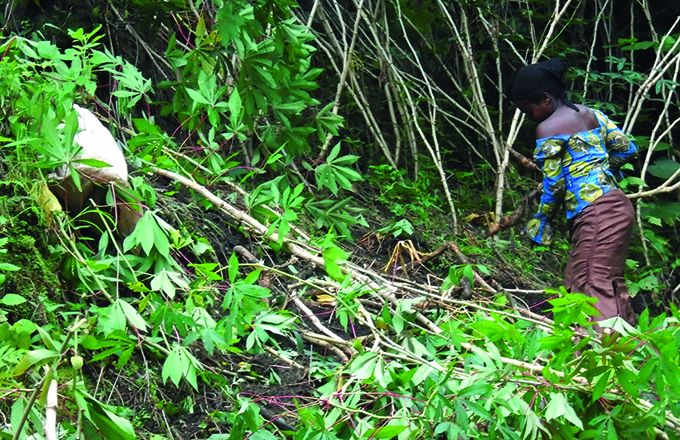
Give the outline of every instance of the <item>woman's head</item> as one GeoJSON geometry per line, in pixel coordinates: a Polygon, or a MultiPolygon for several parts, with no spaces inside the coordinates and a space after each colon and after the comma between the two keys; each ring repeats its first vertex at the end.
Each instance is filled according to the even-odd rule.
{"type": "Polygon", "coordinates": [[[565,85],[563,79],[567,66],[559,59],[555,58],[522,67],[516,74],[512,86],[510,99],[523,111],[529,114],[534,119],[540,119],[553,105],[555,101],[560,101],[578,112],[578,108],[565,98],[565,85]]]}

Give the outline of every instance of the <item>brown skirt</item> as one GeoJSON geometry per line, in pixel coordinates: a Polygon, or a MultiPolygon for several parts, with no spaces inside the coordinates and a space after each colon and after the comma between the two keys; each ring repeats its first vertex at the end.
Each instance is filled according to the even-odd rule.
{"type": "Polygon", "coordinates": [[[596,307],[601,315],[594,318],[595,321],[619,316],[628,322],[634,325],[635,317],[625,283],[624,275],[625,265],[634,218],[634,210],[631,203],[622,191],[617,189],[602,196],[590,205],[573,220],[571,242],[571,249],[565,273],[565,287],[572,292],[580,292],[597,299],[596,307]]]}

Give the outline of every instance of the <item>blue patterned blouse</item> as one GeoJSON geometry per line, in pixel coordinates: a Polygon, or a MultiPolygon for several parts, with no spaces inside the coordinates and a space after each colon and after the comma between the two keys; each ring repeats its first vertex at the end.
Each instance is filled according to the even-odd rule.
{"type": "Polygon", "coordinates": [[[621,176],[619,167],[637,153],[637,147],[609,118],[599,111],[595,110],[595,115],[599,123],[598,128],[569,135],[563,134],[537,139],[533,158],[543,171],[543,191],[538,210],[533,219],[528,222],[526,230],[532,240],[540,244],[548,244],[552,241],[553,229],[549,222],[556,214],[560,207],[564,205],[567,219],[573,218],[599,197],[617,188],[616,178],[621,176]]]}

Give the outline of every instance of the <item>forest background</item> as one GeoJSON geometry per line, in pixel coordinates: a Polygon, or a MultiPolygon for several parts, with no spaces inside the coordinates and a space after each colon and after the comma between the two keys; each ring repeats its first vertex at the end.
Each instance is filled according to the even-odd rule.
{"type": "Polygon", "coordinates": [[[4,3],[0,43],[0,438],[212,439],[619,438],[678,438],[680,432],[679,236],[676,220],[680,214],[679,112],[680,12],[676,1],[542,0],[417,0],[47,1],[11,0],[4,3]],[[626,277],[640,321],[635,328],[615,319],[602,324],[610,331],[600,334],[589,325],[590,299],[560,287],[568,245],[566,234],[550,247],[532,247],[520,233],[534,202],[540,177],[531,163],[533,128],[506,98],[513,72],[527,63],[559,55],[570,65],[569,98],[603,110],[633,135],[641,151],[621,184],[636,205],[636,224],[626,277]],[[78,157],[74,102],[97,113],[120,143],[131,171],[128,182],[104,185],[101,198],[69,213],[48,191],[54,168],[70,169],[73,187],[87,185],[76,166],[102,167],[106,164],[78,157]],[[140,210],[136,229],[126,235],[119,230],[120,212],[106,207],[114,200],[140,210]]]}

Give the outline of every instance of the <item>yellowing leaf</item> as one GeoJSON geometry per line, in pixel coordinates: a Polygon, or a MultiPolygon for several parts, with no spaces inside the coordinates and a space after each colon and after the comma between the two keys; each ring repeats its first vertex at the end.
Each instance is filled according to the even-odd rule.
{"type": "Polygon", "coordinates": [[[45,213],[48,224],[52,222],[53,213],[58,211],[62,211],[62,207],[55,195],[50,191],[48,187],[45,183],[41,183],[38,192],[37,200],[38,204],[45,213]]]}
{"type": "Polygon", "coordinates": [[[316,296],[317,301],[320,303],[329,304],[333,304],[336,302],[334,296],[326,294],[321,294],[316,296]]]}

